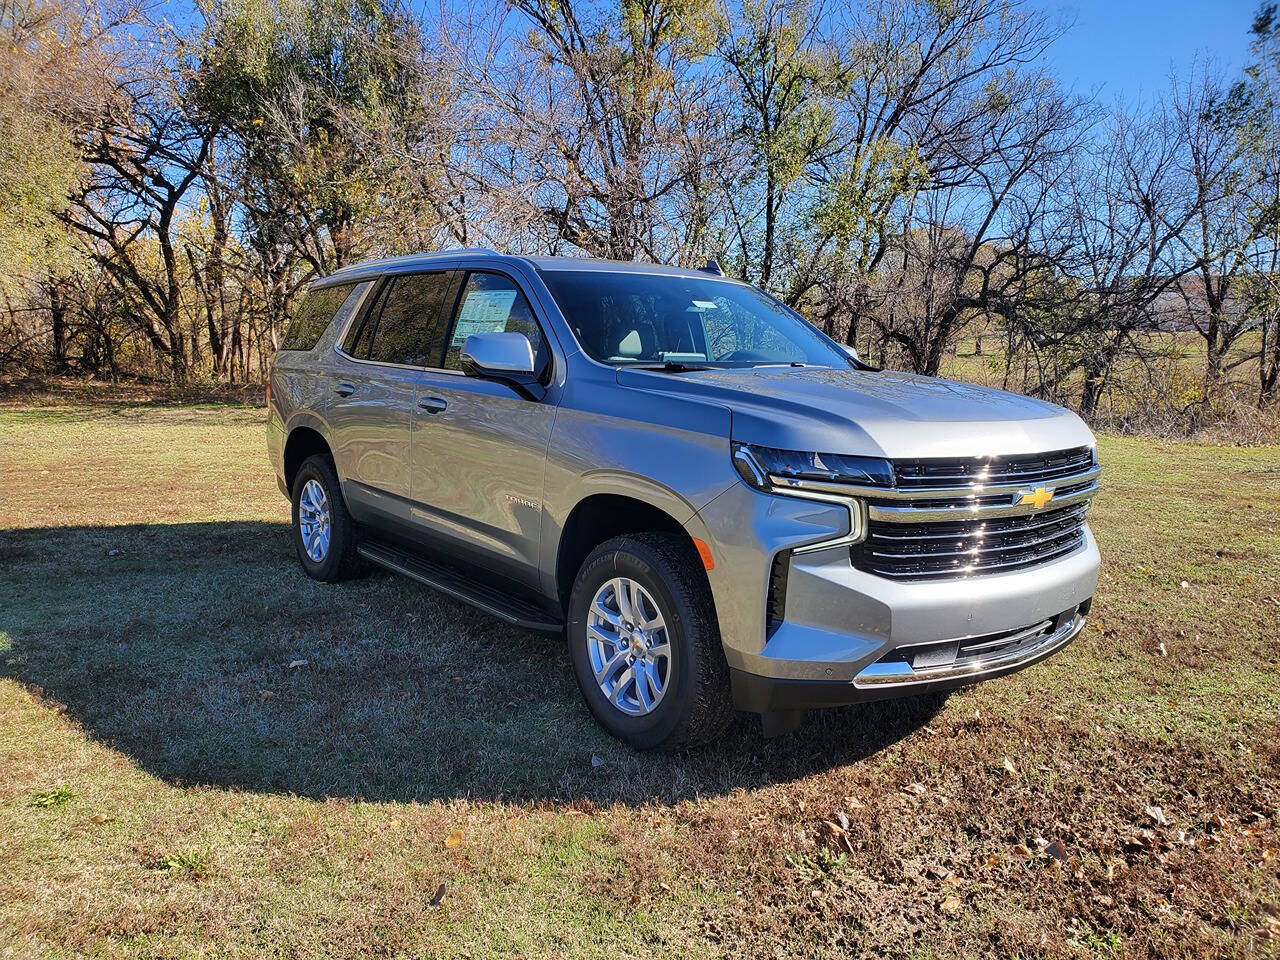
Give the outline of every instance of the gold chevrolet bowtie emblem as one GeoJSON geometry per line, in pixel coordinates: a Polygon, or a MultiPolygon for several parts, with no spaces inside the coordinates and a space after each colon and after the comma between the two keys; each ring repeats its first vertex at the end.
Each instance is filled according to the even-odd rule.
{"type": "Polygon", "coordinates": [[[1054,489],[1046,486],[1039,486],[1021,494],[1016,505],[1032,505],[1038,509],[1043,508],[1052,500],[1055,494],[1054,489]]]}

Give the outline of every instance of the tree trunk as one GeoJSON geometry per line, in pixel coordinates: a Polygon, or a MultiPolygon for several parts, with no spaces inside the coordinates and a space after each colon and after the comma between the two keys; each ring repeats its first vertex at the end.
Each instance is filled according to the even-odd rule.
{"type": "Polygon", "coordinates": [[[48,286],[51,320],[52,348],[52,366],[54,374],[64,374],[68,372],[67,345],[68,334],[66,320],[67,308],[66,303],[56,283],[50,282],[48,286]]]}

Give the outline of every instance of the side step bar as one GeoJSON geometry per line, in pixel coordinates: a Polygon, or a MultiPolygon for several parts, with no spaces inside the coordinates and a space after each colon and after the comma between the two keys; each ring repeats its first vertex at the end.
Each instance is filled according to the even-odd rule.
{"type": "Polygon", "coordinates": [[[468,604],[517,627],[540,632],[556,633],[564,629],[563,621],[548,610],[530,600],[515,596],[466,576],[445,565],[381,543],[364,542],[358,545],[357,552],[371,562],[397,573],[404,575],[468,604]]]}

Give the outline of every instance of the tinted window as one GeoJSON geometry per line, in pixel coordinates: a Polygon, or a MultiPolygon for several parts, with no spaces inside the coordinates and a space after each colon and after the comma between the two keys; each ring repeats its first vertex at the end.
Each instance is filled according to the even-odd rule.
{"type": "MultiPolygon", "coordinates": [[[[355,302],[360,298],[352,295],[356,284],[343,284],[311,290],[304,294],[281,345],[280,350],[311,350],[349,298],[352,302],[350,309],[354,309],[355,302]]],[[[349,314],[348,309],[341,314],[344,321],[349,314]]]]}
{"type": "Polygon", "coordinates": [[[623,272],[555,270],[542,275],[587,355],[610,364],[681,362],[720,367],[797,363],[831,366],[847,366],[847,360],[812,328],[756,287],[716,279],[623,272]]]}
{"type": "Polygon", "coordinates": [[[468,335],[490,332],[519,332],[528,337],[534,349],[536,368],[542,370],[547,358],[546,346],[542,334],[527,300],[511,280],[497,274],[474,272],[469,275],[458,302],[455,321],[444,363],[445,369],[459,369],[459,355],[468,335]]]}
{"type": "Polygon", "coordinates": [[[365,356],[372,361],[427,367],[437,365],[443,344],[444,330],[442,315],[450,280],[448,271],[395,277],[391,282],[370,337],[361,336],[357,343],[355,356],[365,356]]]}
{"type": "Polygon", "coordinates": [[[343,350],[351,356],[360,359],[368,359],[368,349],[371,337],[381,305],[385,300],[386,287],[379,291],[375,301],[366,312],[361,322],[352,326],[342,346],[343,350]]]}

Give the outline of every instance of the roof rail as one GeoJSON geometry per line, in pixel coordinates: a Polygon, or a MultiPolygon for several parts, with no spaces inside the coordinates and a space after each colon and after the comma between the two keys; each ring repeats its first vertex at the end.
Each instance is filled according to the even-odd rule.
{"type": "Polygon", "coordinates": [[[497,257],[502,255],[491,249],[482,247],[470,247],[466,248],[455,248],[411,254],[369,259],[346,265],[313,282],[322,286],[338,279],[346,279],[376,272],[395,265],[411,264],[416,262],[427,263],[437,260],[460,255],[479,255],[497,257]]]}

